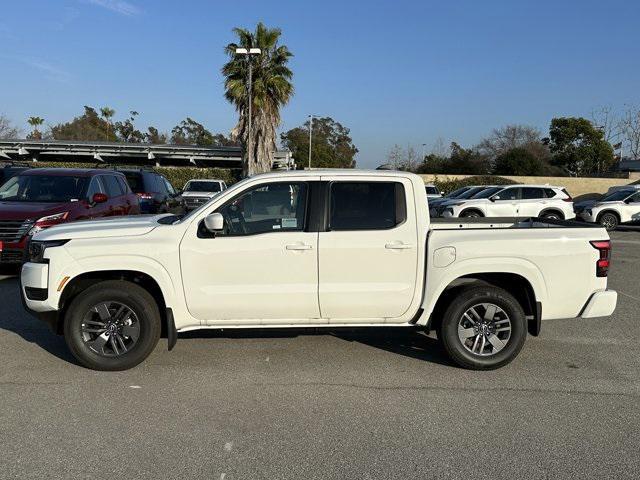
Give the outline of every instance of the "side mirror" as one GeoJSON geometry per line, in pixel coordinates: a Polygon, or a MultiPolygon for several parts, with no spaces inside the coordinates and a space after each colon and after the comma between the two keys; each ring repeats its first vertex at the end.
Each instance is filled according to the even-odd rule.
{"type": "Polygon", "coordinates": [[[95,193],[92,198],[92,204],[98,204],[106,202],[108,200],[108,196],[106,194],[102,193],[95,193]]]}
{"type": "Polygon", "coordinates": [[[492,196],[494,197],[490,197],[489,199],[491,202],[495,202],[496,200],[500,200],[500,197],[498,196],[492,196]]]}
{"type": "Polygon", "coordinates": [[[214,233],[222,231],[224,227],[224,219],[221,213],[212,213],[204,218],[204,223],[205,227],[209,232],[214,233]]]}

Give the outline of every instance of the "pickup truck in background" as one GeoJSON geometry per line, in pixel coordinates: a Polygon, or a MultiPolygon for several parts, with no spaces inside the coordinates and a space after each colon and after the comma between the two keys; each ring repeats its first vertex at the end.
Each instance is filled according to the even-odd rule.
{"type": "Polygon", "coordinates": [[[159,215],[60,225],[35,234],[29,246],[29,261],[22,267],[21,288],[26,308],[48,322],[63,337],[72,353],[84,366],[99,370],[126,370],[143,361],[155,347],[164,328],[167,332],[169,348],[174,348],[178,332],[204,328],[349,327],[395,326],[435,332],[454,362],[471,370],[503,367],[518,355],[529,332],[538,335],[541,320],[612,315],[616,305],[617,293],[607,289],[610,244],[607,232],[599,226],[581,226],[558,220],[520,219],[458,219],[430,221],[424,183],[418,176],[403,172],[345,170],[271,173],[252,177],[235,184],[186,216],[159,215]]]}

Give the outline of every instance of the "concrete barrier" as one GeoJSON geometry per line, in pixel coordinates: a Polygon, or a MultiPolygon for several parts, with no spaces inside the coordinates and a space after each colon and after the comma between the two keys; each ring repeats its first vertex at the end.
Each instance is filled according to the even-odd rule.
{"type": "MultiPolygon", "coordinates": [[[[522,184],[546,184],[565,187],[574,199],[580,200],[592,198],[597,198],[606,192],[610,187],[640,183],[640,173],[634,172],[628,174],[628,178],[604,178],[582,177],[552,177],[530,176],[501,176],[522,184]]],[[[472,175],[438,174],[422,174],[421,176],[426,183],[431,183],[435,181],[443,181],[464,179],[472,175]]]]}

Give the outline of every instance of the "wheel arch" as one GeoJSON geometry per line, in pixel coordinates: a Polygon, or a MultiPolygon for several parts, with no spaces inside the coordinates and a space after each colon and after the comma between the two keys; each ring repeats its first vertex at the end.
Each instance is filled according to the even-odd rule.
{"type": "Polygon", "coordinates": [[[464,215],[469,213],[472,212],[478,213],[481,217],[485,217],[485,214],[480,208],[476,207],[469,207],[464,209],[460,211],[459,217],[463,217],[464,215]]]}
{"type": "Polygon", "coordinates": [[[621,216],[619,212],[613,209],[609,208],[607,208],[598,213],[596,220],[599,224],[601,218],[603,215],[608,213],[612,214],[617,217],[618,223],[621,223],[621,216]]]}
{"type": "Polygon", "coordinates": [[[551,207],[545,209],[540,212],[539,217],[541,217],[549,213],[555,213],[559,215],[561,219],[565,220],[565,214],[559,209],[555,207],[551,207]]]}
{"type": "Polygon", "coordinates": [[[439,323],[450,302],[461,290],[472,286],[485,285],[501,288],[514,296],[523,309],[527,317],[530,334],[538,336],[540,329],[542,303],[531,282],[524,276],[518,273],[510,272],[479,272],[462,275],[449,282],[442,290],[434,303],[426,324],[427,330],[437,329],[439,323]]]}
{"type": "Polygon", "coordinates": [[[162,323],[162,334],[166,334],[166,328],[168,319],[167,314],[167,304],[165,294],[160,286],[159,282],[149,274],[141,271],[133,270],[97,270],[95,271],[85,272],[74,277],[66,283],[58,301],[58,315],[55,329],[57,334],[62,334],[64,326],[64,320],[67,309],[75,297],[87,288],[103,281],[114,280],[127,281],[139,285],[150,293],[157,303],[161,315],[162,323]]]}

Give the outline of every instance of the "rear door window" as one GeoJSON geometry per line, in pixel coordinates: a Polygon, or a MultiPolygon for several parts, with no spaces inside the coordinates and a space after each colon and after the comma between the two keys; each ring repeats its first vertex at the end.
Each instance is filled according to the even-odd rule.
{"type": "Polygon", "coordinates": [[[531,200],[540,199],[544,198],[544,192],[542,188],[524,187],[522,190],[522,200],[531,200]]]}
{"type": "Polygon", "coordinates": [[[548,188],[547,187],[544,191],[546,198],[554,198],[557,194],[555,190],[548,188]]]}
{"type": "Polygon", "coordinates": [[[131,189],[135,193],[141,193],[146,192],[144,185],[143,179],[141,174],[137,172],[123,172],[131,189]]]}
{"type": "Polygon", "coordinates": [[[331,184],[330,199],[330,211],[329,228],[336,231],[345,230],[379,230],[392,228],[406,220],[406,202],[403,184],[396,182],[335,182],[331,184]]]}
{"type": "Polygon", "coordinates": [[[106,192],[109,197],[117,197],[123,195],[122,189],[117,179],[114,175],[103,175],[102,177],[106,190],[106,192]]]}

